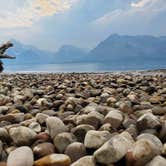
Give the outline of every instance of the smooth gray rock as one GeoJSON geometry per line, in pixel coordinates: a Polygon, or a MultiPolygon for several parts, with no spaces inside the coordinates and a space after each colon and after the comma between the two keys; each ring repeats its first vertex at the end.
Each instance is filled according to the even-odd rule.
{"type": "Polygon", "coordinates": [[[16,127],[12,128],[9,130],[9,134],[13,141],[15,145],[20,146],[26,145],[30,145],[34,139],[36,135],[36,133],[31,129],[27,127],[21,126],[20,127],[16,127]]]}
{"type": "Polygon", "coordinates": [[[33,154],[32,150],[28,147],[27,146],[23,146],[23,147],[18,148],[10,153],[7,160],[7,166],[33,166],[34,160],[33,154]]]}
{"type": "Polygon", "coordinates": [[[157,156],[155,157],[147,164],[145,165],[148,166],[166,166],[166,159],[161,156],[157,156]]]}
{"type": "Polygon", "coordinates": [[[137,137],[137,141],[134,143],[133,147],[131,147],[128,151],[126,155],[126,161],[127,165],[141,166],[146,164],[152,160],[155,156],[160,155],[162,151],[162,146],[163,148],[161,141],[155,136],[151,134],[149,134],[145,133],[147,134],[142,134],[137,137]]]}
{"type": "Polygon", "coordinates": [[[47,128],[52,139],[58,134],[64,132],[68,131],[68,129],[66,125],[64,124],[62,120],[56,117],[48,117],[46,120],[46,122],[47,128]]]}
{"type": "Polygon", "coordinates": [[[54,144],[55,148],[59,151],[57,152],[63,153],[68,145],[74,142],[76,142],[76,140],[77,140],[75,136],[71,133],[63,132],[65,133],[60,133],[55,137],[53,141],[54,141],[54,144]]]}
{"type": "Polygon", "coordinates": [[[96,166],[96,164],[95,160],[93,156],[86,156],[81,158],[77,161],[75,162],[70,166],[96,166]]]}
{"type": "Polygon", "coordinates": [[[107,141],[110,139],[111,135],[108,131],[99,131],[91,130],[89,131],[88,131],[85,137],[84,144],[86,148],[89,148],[96,149],[100,147],[107,141]]]}
{"type": "Polygon", "coordinates": [[[110,111],[105,117],[104,122],[106,123],[110,123],[113,128],[118,128],[121,124],[123,122],[123,118],[122,113],[118,110],[115,109],[115,110],[110,111]]]}
{"type": "Polygon", "coordinates": [[[124,132],[120,134],[114,136],[102,146],[97,150],[95,151],[94,156],[99,163],[104,164],[108,164],[115,163],[123,158],[127,152],[129,148],[131,148],[134,142],[133,138],[131,136],[128,132],[124,132]]]}
{"type": "Polygon", "coordinates": [[[72,163],[76,161],[82,157],[86,155],[86,149],[84,145],[84,144],[77,142],[75,142],[67,146],[66,151],[65,149],[65,154],[67,154],[71,159],[72,163]]]}
{"type": "Polygon", "coordinates": [[[141,131],[147,129],[157,129],[161,127],[161,125],[158,118],[156,117],[158,116],[155,116],[151,113],[147,113],[143,115],[138,119],[136,125],[137,123],[137,128],[141,131]]]}

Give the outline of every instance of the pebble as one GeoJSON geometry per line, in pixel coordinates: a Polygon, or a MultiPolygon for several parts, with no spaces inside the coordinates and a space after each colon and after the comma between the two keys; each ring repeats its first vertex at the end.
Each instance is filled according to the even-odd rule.
{"type": "Polygon", "coordinates": [[[130,148],[131,148],[134,142],[133,138],[131,136],[128,132],[124,132],[120,134],[114,136],[102,146],[97,150],[94,152],[94,156],[99,163],[104,164],[108,164],[115,163],[123,158],[129,149],[130,148]]]}
{"type": "Polygon", "coordinates": [[[160,155],[162,151],[162,144],[160,140],[155,136],[150,134],[140,134],[142,135],[138,136],[137,140],[133,145],[133,147],[129,149],[126,155],[126,157],[127,165],[132,166],[139,166],[144,165],[151,161],[156,155],[160,155]]]}
{"type": "Polygon", "coordinates": [[[45,123],[47,118],[50,116],[47,115],[42,113],[38,113],[36,116],[37,123],[38,121],[40,125],[41,123],[41,125],[45,123]]]}
{"type": "Polygon", "coordinates": [[[0,128],[0,140],[5,141],[3,142],[9,141],[9,135],[8,131],[4,128],[0,128]]]}
{"type": "Polygon", "coordinates": [[[76,136],[78,141],[83,143],[85,138],[86,133],[90,130],[95,130],[95,128],[94,127],[90,125],[88,125],[84,124],[86,125],[82,124],[84,125],[79,125],[71,130],[72,133],[76,136]]]}
{"type": "Polygon", "coordinates": [[[76,137],[71,133],[63,132],[65,133],[61,133],[56,136],[53,141],[54,141],[54,145],[57,150],[59,153],[63,153],[68,145],[72,143],[77,141],[76,137]]]}
{"type": "Polygon", "coordinates": [[[52,155],[48,155],[35,161],[33,166],[70,166],[71,162],[70,158],[66,155],[62,154],[50,154],[52,155]]]}
{"type": "Polygon", "coordinates": [[[96,130],[98,128],[100,123],[100,118],[99,120],[96,116],[88,114],[87,115],[85,114],[83,115],[81,115],[76,118],[76,124],[79,125],[83,124],[87,124],[93,126],[96,130]]]}
{"type": "Polygon", "coordinates": [[[150,162],[145,165],[147,166],[166,166],[166,159],[161,156],[157,156],[153,158],[150,162]]]}
{"type": "Polygon", "coordinates": [[[21,146],[23,147],[20,147],[11,152],[8,157],[7,162],[7,166],[33,166],[34,160],[33,154],[31,148],[30,148],[26,146],[21,146]]]}
{"type": "Polygon", "coordinates": [[[95,160],[93,156],[87,156],[83,157],[78,160],[72,164],[70,165],[73,166],[96,166],[96,164],[95,160]]]}
{"type": "Polygon", "coordinates": [[[68,130],[67,127],[67,125],[66,127],[62,120],[56,117],[48,117],[46,120],[46,124],[50,135],[52,139],[58,134],[64,132],[66,132],[68,130]]]}
{"type": "Polygon", "coordinates": [[[41,132],[41,128],[40,124],[36,122],[32,122],[29,126],[29,128],[31,128],[34,132],[39,133],[41,132]]]}
{"type": "Polygon", "coordinates": [[[50,154],[55,153],[55,148],[53,144],[51,143],[46,142],[39,144],[34,147],[33,148],[33,153],[35,157],[40,158],[50,154]]]}
{"type": "Polygon", "coordinates": [[[86,148],[92,149],[96,149],[101,147],[104,143],[110,139],[111,135],[108,131],[99,131],[92,130],[88,131],[85,137],[85,139],[84,144],[86,148]]]}
{"type": "Polygon", "coordinates": [[[86,155],[86,149],[84,145],[84,144],[77,142],[73,142],[75,143],[70,143],[72,144],[68,145],[65,151],[65,155],[66,153],[71,159],[71,161],[72,163],[76,161],[82,157],[86,155]]]}
{"type": "Polygon", "coordinates": [[[9,109],[7,106],[0,106],[0,114],[2,114],[6,113],[9,109]]]}
{"type": "Polygon", "coordinates": [[[36,135],[36,133],[31,129],[27,127],[21,126],[20,127],[16,127],[12,128],[9,130],[9,134],[13,141],[15,145],[20,146],[26,145],[30,145],[33,141],[36,135]]]}
{"type": "Polygon", "coordinates": [[[104,123],[105,122],[106,123],[110,123],[113,128],[117,128],[120,127],[121,123],[123,122],[123,118],[122,113],[118,110],[113,110],[109,112],[105,117],[104,123]]]}
{"type": "Polygon", "coordinates": [[[137,127],[139,130],[152,129],[158,129],[162,126],[161,125],[158,118],[152,114],[151,113],[147,113],[143,115],[137,120],[137,127]]]}

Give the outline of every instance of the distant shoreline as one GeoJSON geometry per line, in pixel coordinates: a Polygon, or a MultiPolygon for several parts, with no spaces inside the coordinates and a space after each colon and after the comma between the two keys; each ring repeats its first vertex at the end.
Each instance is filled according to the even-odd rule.
{"type": "Polygon", "coordinates": [[[55,72],[39,71],[29,71],[13,72],[4,72],[0,74],[3,75],[7,75],[5,74],[9,75],[12,74],[10,75],[20,74],[35,75],[40,74],[38,75],[42,74],[45,75],[54,74],[52,75],[61,74],[67,74],[65,75],[70,74],[92,74],[96,75],[100,74],[104,75],[104,74],[108,75],[106,74],[114,74],[112,75],[117,74],[117,75],[122,74],[127,74],[131,75],[129,74],[136,75],[157,75],[161,74],[162,75],[166,75],[166,69],[162,68],[164,69],[145,70],[132,70],[120,71],[116,70],[118,71],[114,71],[98,72],[55,72]]]}

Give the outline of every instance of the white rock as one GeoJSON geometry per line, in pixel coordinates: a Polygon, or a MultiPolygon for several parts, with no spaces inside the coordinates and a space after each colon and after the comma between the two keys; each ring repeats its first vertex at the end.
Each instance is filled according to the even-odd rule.
{"type": "Polygon", "coordinates": [[[18,148],[10,153],[7,160],[7,166],[33,166],[34,160],[33,154],[32,150],[28,147],[27,146],[23,146],[23,147],[18,148]]]}

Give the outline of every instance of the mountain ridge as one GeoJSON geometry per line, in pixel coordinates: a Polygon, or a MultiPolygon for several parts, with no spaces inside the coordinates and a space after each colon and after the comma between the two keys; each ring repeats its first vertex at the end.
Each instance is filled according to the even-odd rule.
{"type": "Polygon", "coordinates": [[[166,61],[166,36],[159,36],[159,37],[147,35],[134,35],[136,36],[124,35],[112,34],[107,38],[99,43],[96,47],[87,52],[85,49],[79,48],[69,44],[68,45],[64,45],[55,53],[39,49],[33,46],[23,44],[15,40],[11,40],[14,44],[13,48],[8,50],[7,54],[16,56],[16,60],[12,61],[5,61],[5,63],[10,64],[31,64],[66,63],[100,63],[107,64],[117,62],[122,64],[126,64],[135,63],[136,61],[140,63],[145,62],[149,62],[158,63],[166,61]]]}

